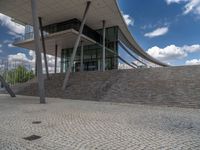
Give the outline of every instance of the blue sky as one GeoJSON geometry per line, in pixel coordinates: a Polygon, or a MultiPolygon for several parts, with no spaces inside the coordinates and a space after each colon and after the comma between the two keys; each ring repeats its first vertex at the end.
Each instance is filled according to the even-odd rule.
{"type": "MultiPolygon", "coordinates": [[[[125,19],[129,25],[130,30],[136,40],[144,50],[146,50],[149,54],[158,59],[172,65],[187,65],[200,64],[200,0],[125,0],[119,0],[119,4],[122,11],[124,15],[125,19]]],[[[11,43],[14,39],[22,34],[23,30],[22,26],[17,26],[4,16],[0,14],[0,57],[5,58],[10,55],[14,55],[18,53],[23,53],[27,54],[20,57],[31,57],[28,52],[29,51],[19,48],[13,47],[11,43]]]]}
{"type": "Polygon", "coordinates": [[[119,4],[123,13],[129,15],[129,19],[133,20],[134,24],[128,26],[136,40],[140,45],[144,49],[150,54],[160,60],[175,65],[195,64],[200,62],[200,14],[200,0],[126,0],[126,2],[123,0],[119,0],[119,4]]]}

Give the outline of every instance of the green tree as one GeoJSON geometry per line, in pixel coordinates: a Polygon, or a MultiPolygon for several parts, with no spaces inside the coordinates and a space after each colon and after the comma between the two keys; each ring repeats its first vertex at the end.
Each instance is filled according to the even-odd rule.
{"type": "Polygon", "coordinates": [[[15,69],[14,69],[4,72],[3,75],[4,79],[10,84],[23,83],[34,78],[34,74],[33,71],[31,71],[27,70],[24,66],[19,66],[15,69]]]}

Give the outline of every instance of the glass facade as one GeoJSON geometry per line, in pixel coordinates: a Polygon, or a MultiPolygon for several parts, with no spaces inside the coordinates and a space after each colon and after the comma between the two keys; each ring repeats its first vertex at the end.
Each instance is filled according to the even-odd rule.
{"type": "Polygon", "coordinates": [[[30,39],[32,39],[34,36],[33,31],[33,27],[29,25],[26,25],[25,28],[25,34],[24,38],[25,40],[30,39]]]}
{"type": "MultiPolygon", "coordinates": [[[[90,45],[84,46],[84,53],[83,57],[84,71],[90,71],[101,70],[102,66],[102,47],[101,47],[96,44],[97,45],[90,45]]],[[[114,52],[118,52],[118,42],[117,44],[118,38],[118,27],[112,27],[106,29],[106,47],[114,51],[114,52]]],[[[70,61],[70,58],[72,54],[73,48],[70,48],[66,49],[62,49],[61,58],[61,68],[62,72],[66,72],[67,68],[68,69],[70,61]]],[[[118,59],[115,55],[108,51],[106,51],[106,70],[118,69],[118,59]]],[[[81,53],[81,49],[79,46],[74,62],[73,67],[73,71],[75,72],[80,71],[80,65],[81,57],[80,59],[81,53]]],[[[102,43],[102,30],[97,30],[99,31],[95,31],[100,37],[100,43],[102,43]]]]}
{"type": "MultiPolygon", "coordinates": [[[[46,33],[50,34],[66,30],[71,29],[75,29],[73,30],[79,31],[81,24],[81,22],[77,19],[73,19],[66,21],[62,22],[49,25],[43,27],[43,29],[46,33]]],[[[83,34],[93,39],[98,42],[100,42],[100,38],[101,38],[98,32],[97,32],[93,30],[89,27],[86,24],[84,27],[83,34]]]]}
{"type": "MultiPolygon", "coordinates": [[[[83,60],[84,66],[84,70],[87,71],[101,70],[102,66],[102,47],[96,44],[97,45],[90,45],[84,46],[84,55],[83,60]]],[[[80,25],[81,27],[81,22],[77,19],[72,19],[67,21],[66,21],[49,25],[43,27],[44,32],[48,34],[50,34],[70,29],[75,29],[73,30],[79,31],[80,25]]],[[[118,27],[111,27],[106,29],[106,47],[114,51],[114,52],[118,52],[118,27]]],[[[73,49],[74,48],[63,48],[61,52],[61,72],[66,72],[69,66],[70,61],[73,49]]],[[[84,27],[83,34],[89,37],[97,42],[102,44],[102,31],[101,29],[96,31],[85,25],[84,27]]],[[[115,55],[108,51],[106,51],[106,69],[109,70],[114,69],[118,69],[118,59],[115,55]]],[[[75,72],[80,71],[80,66],[81,66],[80,62],[81,60],[80,56],[81,54],[81,50],[79,46],[74,62],[73,67],[73,71],[75,72]]]]}

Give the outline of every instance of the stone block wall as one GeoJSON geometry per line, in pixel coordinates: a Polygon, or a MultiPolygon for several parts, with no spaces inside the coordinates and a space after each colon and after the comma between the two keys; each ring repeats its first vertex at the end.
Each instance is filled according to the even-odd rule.
{"type": "MultiPolygon", "coordinates": [[[[72,73],[70,79],[69,84],[65,91],[62,91],[61,89],[64,78],[64,74],[60,74],[52,75],[50,80],[45,80],[46,96],[49,97],[55,97],[71,99],[87,100],[104,101],[112,102],[129,103],[143,104],[154,105],[160,105],[181,107],[185,107],[200,108],[200,66],[186,66],[182,67],[154,68],[146,69],[124,70],[115,70],[103,72],[92,72],[72,73]]],[[[38,95],[37,90],[37,82],[29,84],[26,88],[21,88],[21,90],[16,93],[18,94],[25,95],[29,95],[33,96],[38,95]]]]}

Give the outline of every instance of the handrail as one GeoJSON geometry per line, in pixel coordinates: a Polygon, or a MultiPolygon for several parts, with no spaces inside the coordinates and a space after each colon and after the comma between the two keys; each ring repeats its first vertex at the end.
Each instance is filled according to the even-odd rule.
{"type": "MultiPolygon", "coordinates": [[[[24,33],[26,34],[22,35],[21,36],[14,39],[14,43],[23,42],[21,41],[29,40],[33,40],[34,38],[34,32],[27,32],[29,33],[24,33]]],[[[50,34],[46,32],[42,32],[44,33],[44,37],[46,37],[50,34]]]]}

